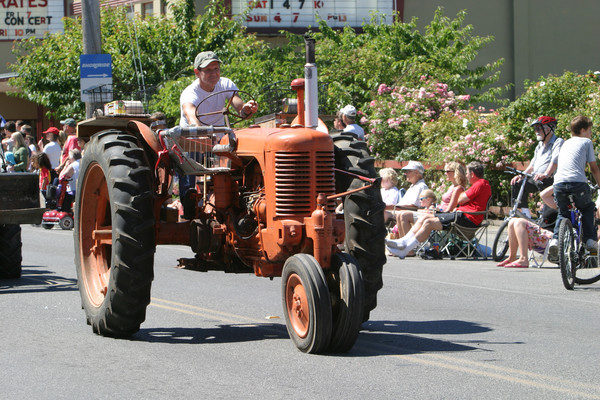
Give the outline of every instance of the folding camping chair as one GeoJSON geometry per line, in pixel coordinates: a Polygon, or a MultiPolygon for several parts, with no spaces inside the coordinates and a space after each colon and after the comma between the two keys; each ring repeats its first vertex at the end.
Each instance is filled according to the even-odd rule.
{"type": "Polygon", "coordinates": [[[480,257],[487,261],[489,215],[489,208],[491,204],[491,197],[488,201],[485,211],[475,212],[466,212],[462,211],[463,214],[478,215],[483,215],[484,219],[480,225],[476,227],[466,227],[457,223],[456,218],[458,214],[456,214],[455,221],[451,223],[450,227],[442,231],[438,232],[440,240],[440,254],[449,256],[452,259],[459,257],[471,258],[476,259],[480,257]],[[485,236],[485,244],[481,248],[483,241],[485,236]]]}

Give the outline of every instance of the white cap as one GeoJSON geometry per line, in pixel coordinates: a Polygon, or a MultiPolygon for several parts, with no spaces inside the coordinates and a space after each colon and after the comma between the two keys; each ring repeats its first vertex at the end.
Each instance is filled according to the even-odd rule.
{"type": "Polygon", "coordinates": [[[411,161],[413,160],[409,161],[407,165],[400,169],[405,170],[417,170],[422,174],[424,173],[424,169],[423,164],[417,161],[411,161]]]}
{"type": "Polygon", "coordinates": [[[340,110],[341,113],[351,117],[355,117],[357,114],[356,108],[354,106],[350,105],[347,105],[340,110]]]}

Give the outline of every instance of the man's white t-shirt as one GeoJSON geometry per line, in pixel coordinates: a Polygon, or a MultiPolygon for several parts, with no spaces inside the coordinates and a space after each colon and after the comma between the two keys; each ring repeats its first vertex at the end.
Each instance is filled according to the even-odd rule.
{"type": "Polygon", "coordinates": [[[43,152],[46,153],[50,161],[52,168],[57,168],[60,164],[60,160],[62,151],[60,145],[56,142],[49,142],[43,147],[43,152]]]}
{"type": "Polygon", "coordinates": [[[359,140],[363,140],[364,142],[364,129],[358,125],[356,124],[349,124],[344,128],[343,132],[348,132],[356,134],[359,140]]]}
{"type": "Polygon", "coordinates": [[[399,206],[408,206],[413,205],[418,207],[420,204],[419,196],[422,191],[428,189],[428,187],[422,178],[416,183],[410,186],[403,197],[399,201],[397,204],[399,206]]]}
{"type": "MultiPolygon", "coordinates": [[[[213,96],[204,102],[200,110],[197,110],[198,113],[207,113],[222,110],[227,103],[227,100],[233,96],[235,91],[239,90],[235,84],[230,79],[221,77],[212,92],[207,92],[200,87],[199,79],[194,80],[194,82],[184,89],[180,97],[180,126],[185,127],[190,125],[184,114],[182,105],[185,103],[190,103],[197,107],[200,102],[210,95],[222,91],[228,90],[230,91],[213,96]]],[[[225,126],[223,114],[218,114],[200,117],[200,120],[208,125],[219,126],[225,126]]]]}

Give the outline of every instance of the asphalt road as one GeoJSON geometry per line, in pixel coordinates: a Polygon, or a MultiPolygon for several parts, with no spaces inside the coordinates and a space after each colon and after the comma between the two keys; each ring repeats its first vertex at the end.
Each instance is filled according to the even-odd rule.
{"type": "Polygon", "coordinates": [[[418,259],[390,259],[384,268],[384,287],[380,292],[378,308],[372,314],[353,349],[345,355],[309,355],[299,352],[287,336],[280,298],[280,279],[269,280],[248,275],[233,275],[216,272],[204,273],[174,268],[178,257],[191,255],[191,251],[181,246],[162,246],[157,249],[151,306],[141,330],[129,340],[105,338],[94,334],[85,321],[75,278],[72,232],[23,226],[24,266],[22,279],[0,281],[0,394],[6,399],[162,399],[166,398],[321,399],[405,398],[410,399],[551,399],[600,398],[600,383],[596,382],[600,349],[600,283],[566,292],[557,268],[514,270],[495,267],[493,261],[426,261],[418,259]]]}

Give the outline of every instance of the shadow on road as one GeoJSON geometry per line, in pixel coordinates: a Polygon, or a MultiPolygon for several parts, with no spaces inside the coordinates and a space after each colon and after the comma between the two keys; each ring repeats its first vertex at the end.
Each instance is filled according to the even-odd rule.
{"type": "Polygon", "coordinates": [[[277,324],[245,324],[235,325],[228,324],[224,325],[220,325],[216,328],[173,328],[141,329],[130,339],[135,340],[158,343],[185,344],[212,344],[233,343],[277,339],[289,339],[285,325],[277,324]]]}
{"type": "Polygon", "coordinates": [[[20,278],[16,279],[6,279],[0,280],[0,294],[31,293],[38,292],[78,291],[77,280],[56,275],[51,271],[34,268],[44,268],[40,266],[24,266],[22,270],[22,274],[20,278]]]}
{"type": "MultiPolygon", "coordinates": [[[[460,352],[478,350],[482,351],[481,345],[487,343],[483,341],[476,341],[472,342],[476,347],[447,340],[439,340],[415,335],[465,335],[491,331],[490,328],[471,322],[456,320],[439,320],[435,321],[369,321],[364,324],[356,345],[347,356],[360,356],[365,357],[383,355],[402,355],[419,354],[431,352],[460,352]]],[[[461,336],[461,342],[465,343],[465,338],[461,336]]]]}
{"type": "Polygon", "coordinates": [[[377,332],[392,332],[418,334],[466,334],[486,332],[491,331],[491,329],[475,323],[458,320],[437,320],[435,321],[369,321],[363,324],[363,330],[377,332]]]}

